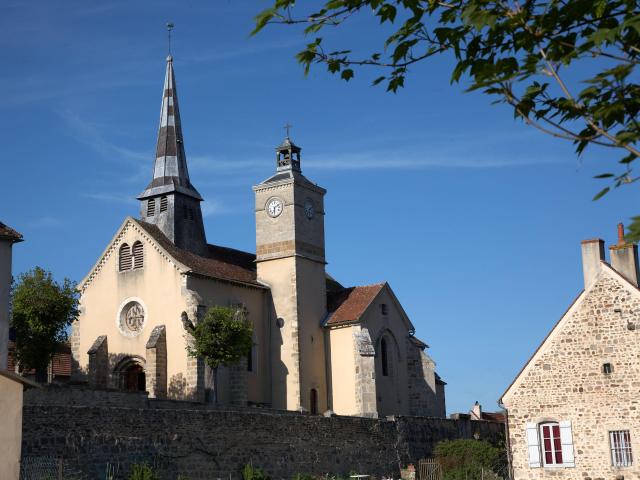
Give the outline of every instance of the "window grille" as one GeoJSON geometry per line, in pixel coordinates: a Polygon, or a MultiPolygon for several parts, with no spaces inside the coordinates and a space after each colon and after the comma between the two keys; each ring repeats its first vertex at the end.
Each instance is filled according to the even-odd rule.
{"type": "Polygon", "coordinates": [[[544,465],[563,465],[562,446],[560,432],[560,428],[558,423],[545,423],[540,425],[540,435],[544,465]]]}
{"type": "Polygon", "coordinates": [[[132,262],[131,249],[127,243],[123,243],[119,250],[119,271],[124,271],[132,269],[132,262]]]}
{"type": "Polygon", "coordinates": [[[144,250],[143,245],[140,241],[136,241],[133,245],[132,249],[133,253],[133,268],[138,269],[143,268],[144,260],[144,250]]]}
{"type": "Polygon", "coordinates": [[[613,371],[613,367],[611,363],[606,363],[604,364],[603,365],[602,370],[605,375],[608,375],[612,373],[613,371]]]}
{"type": "Polygon", "coordinates": [[[613,431],[609,432],[611,449],[612,465],[618,467],[627,467],[633,465],[633,458],[629,431],[625,430],[626,431],[613,431]]]}
{"type": "Polygon", "coordinates": [[[167,209],[168,203],[167,198],[166,196],[162,196],[160,199],[160,213],[165,212],[167,209]]]}
{"type": "Polygon", "coordinates": [[[154,216],[155,212],[155,199],[152,198],[148,200],[147,205],[147,216],[154,216]]]}

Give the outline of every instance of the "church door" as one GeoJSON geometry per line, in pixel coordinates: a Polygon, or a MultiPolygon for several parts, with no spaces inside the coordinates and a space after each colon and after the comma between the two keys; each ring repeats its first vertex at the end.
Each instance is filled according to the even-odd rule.
{"type": "Polygon", "coordinates": [[[128,368],[125,372],[124,377],[124,384],[125,390],[130,392],[145,391],[146,389],[146,379],[145,374],[143,369],[141,365],[134,364],[128,368]]]}

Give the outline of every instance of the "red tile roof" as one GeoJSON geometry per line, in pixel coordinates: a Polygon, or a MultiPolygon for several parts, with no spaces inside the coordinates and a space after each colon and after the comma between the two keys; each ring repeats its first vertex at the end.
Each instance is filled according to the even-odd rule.
{"type": "Polygon", "coordinates": [[[481,412],[482,420],[504,423],[506,422],[506,417],[504,413],[502,412],[481,412]]]}
{"type": "Polygon", "coordinates": [[[23,235],[18,232],[0,221],[0,239],[7,239],[13,242],[18,242],[23,241],[23,235]]]}
{"type": "Polygon", "coordinates": [[[357,286],[334,291],[332,292],[327,291],[327,308],[329,315],[326,325],[334,325],[346,323],[357,322],[374,299],[386,284],[382,283],[378,284],[365,286],[357,286]]]}
{"type": "Polygon", "coordinates": [[[207,256],[201,256],[175,246],[156,225],[137,220],[135,221],[176,260],[191,269],[194,274],[217,279],[253,285],[266,288],[257,281],[255,261],[255,254],[220,246],[208,244],[207,256]]]}

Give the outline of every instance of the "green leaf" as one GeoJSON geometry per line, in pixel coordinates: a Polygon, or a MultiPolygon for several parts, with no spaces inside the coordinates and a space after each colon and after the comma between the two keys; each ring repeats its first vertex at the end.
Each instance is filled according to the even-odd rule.
{"type": "Polygon", "coordinates": [[[599,193],[594,196],[592,200],[594,201],[598,200],[610,191],[610,187],[605,187],[607,188],[602,189],[599,193]]]}
{"type": "Polygon", "coordinates": [[[354,71],[351,69],[344,69],[341,74],[341,78],[345,80],[345,81],[349,81],[354,75],[354,71]]]}

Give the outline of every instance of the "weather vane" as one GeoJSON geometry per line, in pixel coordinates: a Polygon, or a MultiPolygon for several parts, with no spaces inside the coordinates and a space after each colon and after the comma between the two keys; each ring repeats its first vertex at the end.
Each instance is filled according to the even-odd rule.
{"type": "Polygon", "coordinates": [[[286,131],[286,137],[289,138],[290,134],[290,129],[292,128],[292,124],[291,126],[288,122],[284,125],[284,127],[286,131]]]}
{"type": "Polygon", "coordinates": [[[168,34],[168,50],[170,56],[171,54],[171,33],[174,27],[174,24],[171,22],[167,22],[166,25],[167,30],[168,34]]]}

